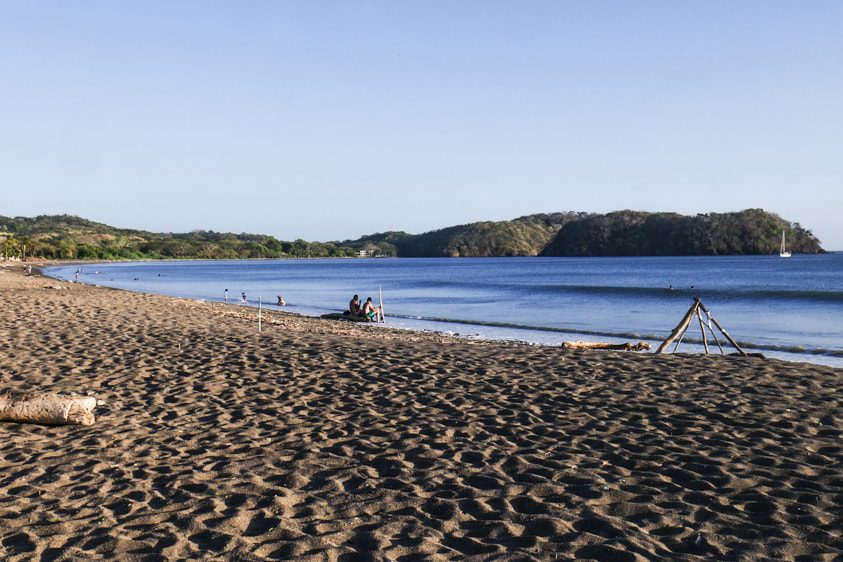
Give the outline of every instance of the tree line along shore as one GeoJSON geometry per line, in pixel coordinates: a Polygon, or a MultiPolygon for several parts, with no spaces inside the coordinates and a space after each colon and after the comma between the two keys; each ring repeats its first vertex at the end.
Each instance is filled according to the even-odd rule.
{"type": "Polygon", "coordinates": [[[688,255],[760,255],[778,253],[783,231],[792,253],[820,253],[824,250],[812,232],[773,213],[756,208],[737,212],[700,214],[689,216],[673,213],[653,213],[627,210],[602,214],[578,212],[535,214],[506,221],[485,221],[449,227],[420,234],[393,231],[367,235],[355,240],[327,242],[283,241],[269,235],[224,233],[202,230],[185,233],[160,233],[118,228],[71,215],[43,215],[32,218],[0,216],[0,259],[20,259],[28,257],[81,260],[199,259],[303,258],[312,257],[497,257],[520,256],[649,256],[688,255]]]}

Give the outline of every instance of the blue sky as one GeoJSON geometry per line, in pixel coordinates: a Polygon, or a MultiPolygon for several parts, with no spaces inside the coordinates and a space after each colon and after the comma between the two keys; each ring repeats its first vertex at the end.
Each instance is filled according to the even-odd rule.
{"type": "Polygon", "coordinates": [[[649,2],[122,2],[116,1],[0,2],[0,215],[71,213],[115,225],[161,231],[213,230],[269,233],[284,239],[332,240],[392,229],[416,232],[483,219],[505,219],[536,212],[632,209],[692,213],[762,207],[811,228],[829,250],[843,247],[843,2],[649,2]]]}

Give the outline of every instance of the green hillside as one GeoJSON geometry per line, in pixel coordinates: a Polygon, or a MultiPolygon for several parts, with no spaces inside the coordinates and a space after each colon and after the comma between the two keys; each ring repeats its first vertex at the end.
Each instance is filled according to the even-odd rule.
{"type": "Polygon", "coordinates": [[[309,242],[302,240],[285,242],[268,235],[220,233],[209,231],[196,231],[188,233],[155,233],[137,230],[119,229],[73,216],[61,215],[30,218],[12,218],[0,216],[0,233],[7,232],[6,240],[0,243],[0,250],[10,255],[20,255],[25,247],[27,255],[53,259],[111,260],[130,259],[230,259],[304,257],[340,257],[354,255],[356,248],[338,246],[332,243],[309,242]]]}
{"type": "Polygon", "coordinates": [[[486,221],[451,227],[416,235],[392,231],[339,242],[282,241],[268,235],[203,231],[173,234],[116,228],[73,216],[0,217],[0,255],[40,257],[50,259],[116,260],[125,259],[231,259],[299,257],[351,257],[364,250],[368,256],[433,257],[550,256],[712,255],[751,254],[772,254],[778,251],[782,229],[787,232],[788,248],[795,253],[815,253],[823,251],[818,241],[809,231],[774,214],[758,209],[751,209],[740,212],[691,216],[668,213],[621,211],[603,215],[574,212],[530,215],[507,221],[486,221]]]}
{"type": "Polygon", "coordinates": [[[542,256],[630,256],[771,254],[779,252],[782,230],[786,231],[788,249],[794,253],[816,253],[824,251],[811,232],[776,215],[759,209],[749,209],[739,212],[702,214],[694,216],[685,216],[673,213],[653,213],[630,211],[622,211],[599,215],[594,215],[566,224],[542,252],[542,256]]]}
{"type": "Polygon", "coordinates": [[[486,221],[451,227],[414,236],[407,236],[394,242],[398,255],[404,257],[481,257],[504,256],[534,256],[539,254],[565,224],[588,216],[583,213],[554,213],[531,215],[508,221],[490,222],[486,221]]]}

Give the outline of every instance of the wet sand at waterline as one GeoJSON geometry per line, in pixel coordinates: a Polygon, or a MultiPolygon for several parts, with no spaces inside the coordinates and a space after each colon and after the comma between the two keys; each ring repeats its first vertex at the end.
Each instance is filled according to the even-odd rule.
{"type": "Polygon", "coordinates": [[[566,560],[724,559],[729,560],[834,560],[843,553],[843,447],[841,413],[843,370],[754,358],[640,355],[478,342],[272,313],[265,315],[263,333],[257,334],[256,310],[65,283],[24,273],[18,268],[0,268],[0,378],[3,390],[91,393],[101,400],[95,425],[51,427],[0,422],[0,560],[172,559],[243,560],[566,560]]]}

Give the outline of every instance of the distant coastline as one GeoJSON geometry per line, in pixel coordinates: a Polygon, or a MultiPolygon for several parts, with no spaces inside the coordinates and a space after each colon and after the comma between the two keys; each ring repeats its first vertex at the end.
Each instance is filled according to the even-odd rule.
{"type": "Polygon", "coordinates": [[[328,242],[282,241],[268,235],[221,233],[210,231],[195,231],[188,233],[160,233],[118,228],[69,215],[40,216],[32,218],[0,216],[0,259],[22,259],[34,257],[55,260],[81,260],[235,259],[412,257],[621,256],[760,255],[778,253],[782,232],[786,233],[789,250],[794,253],[821,253],[825,251],[810,231],[775,214],[759,209],[749,209],[737,212],[686,216],[674,213],[652,213],[637,211],[620,211],[604,214],[573,212],[528,215],[508,221],[487,221],[455,226],[419,234],[396,231],[372,234],[353,240],[328,242]]]}

